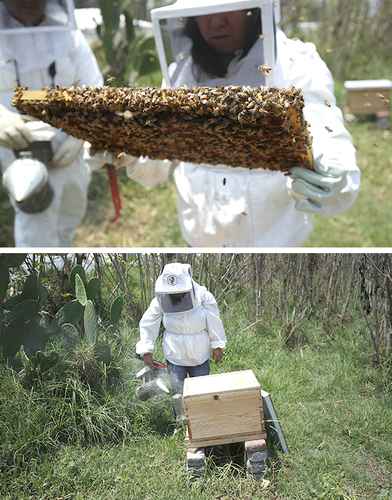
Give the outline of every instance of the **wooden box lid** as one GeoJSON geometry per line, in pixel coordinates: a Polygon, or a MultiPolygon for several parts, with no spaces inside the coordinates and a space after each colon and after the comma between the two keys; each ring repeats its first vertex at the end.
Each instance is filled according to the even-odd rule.
{"type": "Polygon", "coordinates": [[[244,370],[232,372],[199,377],[185,378],[183,395],[184,399],[218,393],[233,392],[252,390],[260,392],[261,387],[252,370],[244,370]]]}

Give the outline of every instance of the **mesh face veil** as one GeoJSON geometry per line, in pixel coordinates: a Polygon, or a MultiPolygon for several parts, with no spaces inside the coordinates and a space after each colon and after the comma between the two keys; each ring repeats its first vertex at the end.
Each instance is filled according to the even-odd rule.
{"type": "MultiPolygon", "coordinates": [[[[68,31],[76,29],[76,25],[74,13],[74,4],[73,0],[46,0],[45,14],[42,23],[36,26],[25,26],[12,16],[5,4],[4,0],[0,0],[0,35],[25,35],[29,33],[34,33],[56,31],[68,31]]],[[[27,11],[30,2],[25,2],[27,11]]]]}
{"type": "Polygon", "coordinates": [[[24,73],[39,71],[46,68],[56,60],[63,58],[69,47],[72,31],[76,29],[73,0],[46,0],[45,14],[41,23],[36,26],[25,26],[11,15],[3,0],[0,0],[0,70],[3,76],[0,82],[1,91],[13,89],[17,85],[25,85],[24,73]]]}
{"type": "MultiPolygon", "coordinates": [[[[177,0],[174,4],[151,11],[155,39],[165,85],[171,87],[175,84],[176,74],[179,70],[192,56],[195,64],[196,53],[200,53],[199,62],[203,56],[208,60],[208,50],[212,53],[219,52],[221,47],[228,52],[232,46],[234,54],[240,50],[248,50],[259,38],[263,41],[260,45],[260,63],[273,68],[276,54],[276,26],[280,18],[280,0],[177,0]],[[241,14],[246,17],[246,25],[243,29],[246,36],[240,48],[235,39],[238,34],[238,26],[232,21],[235,17],[240,18],[241,14]],[[200,33],[200,26],[195,27],[195,23],[199,24],[201,19],[207,16],[215,19],[209,28],[210,33],[200,33]]],[[[269,86],[269,77],[267,76],[265,85],[269,86]]]]}
{"type": "Polygon", "coordinates": [[[180,293],[168,294],[161,293],[157,294],[157,298],[163,311],[166,313],[176,313],[185,312],[193,309],[194,305],[193,295],[193,291],[180,293]]]}

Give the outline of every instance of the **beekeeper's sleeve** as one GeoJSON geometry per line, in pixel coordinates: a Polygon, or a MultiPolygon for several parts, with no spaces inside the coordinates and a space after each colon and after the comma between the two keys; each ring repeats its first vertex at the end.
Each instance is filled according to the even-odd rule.
{"type": "Polygon", "coordinates": [[[138,355],[142,355],[146,353],[153,353],[155,342],[159,334],[162,317],[162,311],[156,298],[154,298],[149,307],[145,312],[139,323],[140,335],[140,339],[136,346],[136,352],[138,355]]]}
{"type": "Polygon", "coordinates": [[[226,345],[226,338],[223,323],[221,319],[217,303],[214,297],[210,292],[206,290],[203,295],[202,302],[206,315],[207,329],[210,340],[210,344],[212,349],[220,348],[224,349],[226,345]]]}
{"type": "Polygon", "coordinates": [[[138,158],[129,156],[129,162],[126,168],[128,177],[131,179],[148,188],[153,188],[168,181],[172,167],[173,167],[172,162],[167,160],[153,160],[147,157],[142,157],[138,158]]]}
{"type": "Polygon", "coordinates": [[[296,58],[297,78],[293,78],[291,84],[303,89],[305,103],[304,116],[310,127],[310,132],[313,139],[313,156],[327,168],[330,167],[339,170],[347,181],[338,195],[325,201],[323,208],[323,214],[331,216],[336,215],[347,210],[352,206],[358,195],[360,184],[360,172],[357,164],[355,148],[350,134],[345,126],[341,110],[337,107],[334,92],[334,84],[332,76],[327,66],[319,55],[314,45],[309,43],[305,44],[295,43],[297,49],[296,58]]]}
{"type": "Polygon", "coordinates": [[[77,79],[75,85],[97,86],[99,87],[103,85],[103,77],[98,65],[97,61],[85,37],[81,31],[77,30],[74,33],[74,45],[73,62],[77,69],[76,71],[77,79]]]}
{"type": "MultiPolygon", "coordinates": [[[[129,165],[127,167],[127,174],[130,179],[135,181],[147,188],[153,188],[168,181],[171,173],[179,163],[166,160],[155,160],[145,157],[134,158],[130,157],[129,165]]],[[[165,89],[165,84],[163,80],[161,87],[165,89]]]]}

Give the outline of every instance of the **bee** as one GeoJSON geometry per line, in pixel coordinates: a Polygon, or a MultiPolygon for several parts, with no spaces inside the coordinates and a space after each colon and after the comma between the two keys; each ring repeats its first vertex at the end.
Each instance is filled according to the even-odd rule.
{"type": "Polygon", "coordinates": [[[382,93],[378,93],[377,96],[378,97],[383,101],[388,104],[389,104],[390,100],[383,94],[382,93]]]}
{"type": "Polygon", "coordinates": [[[115,82],[116,78],[112,75],[110,75],[106,78],[106,82],[109,84],[115,82]]]}
{"type": "Polygon", "coordinates": [[[269,76],[272,72],[272,68],[269,66],[265,64],[262,65],[258,67],[258,71],[266,76],[269,76]]]}

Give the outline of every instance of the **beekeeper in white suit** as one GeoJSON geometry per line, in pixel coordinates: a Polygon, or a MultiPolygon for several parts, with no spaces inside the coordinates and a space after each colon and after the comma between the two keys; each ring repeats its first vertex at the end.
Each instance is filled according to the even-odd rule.
{"type": "Polygon", "coordinates": [[[15,209],[15,246],[70,246],[76,229],[85,214],[90,173],[83,159],[84,149],[82,142],[46,124],[20,115],[10,104],[15,87],[19,85],[35,89],[47,87],[81,85],[101,86],[103,82],[96,60],[82,33],[76,29],[74,21],[74,6],[72,0],[2,0],[0,5],[0,158],[3,180],[15,209]],[[47,194],[44,188],[46,183],[50,186],[53,196],[43,196],[42,191],[47,194]],[[24,193],[27,200],[19,199],[24,193]],[[16,161],[16,156],[24,156],[16,161]]]}
{"type": "Polygon", "coordinates": [[[175,392],[181,393],[184,380],[187,376],[201,376],[209,374],[210,357],[217,362],[221,361],[226,343],[226,339],[223,325],[215,298],[205,287],[198,284],[192,279],[191,268],[190,264],[172,263],[165,266],[155,285],[155,297],[141,319],[140,324],[140,340],[137,344],[136,351],[143,358],[146,365],[152,366],[155,344],[159,334],[162,322],[165,329],[163,336],[163,350],[168,366],[175,392]]]}
{"type": "MultiPolygon", "coordinates": [[[[350,135],[345,128],[341,111],[336,106],[331,73],[318,54],[313,44],[288,39],[279,28],[279,2],[271,0],[179,0],[172,5],[151,11],[165,85],[170,87],[234,85],[284,87],[294,86],[303,89],[305,101],[304,116],[310,125],[316,171],[308,172],[299,165],[293,165],[290,176],[261,169],[231,168],[225,165],[215,166],[180,163],[174,171],[179,219],[184,239],[192,246],[299,246],[306,241],[312,230],[312,213],[334,216],[348,210],[356,199],[360,184],[360,174],[357,166],[355,150],[350,135]]],[[[170,163],[123,156],[116,164],[126,166],[130,177],[150,187],[166,179],[170,171],[170,163]]]]}

